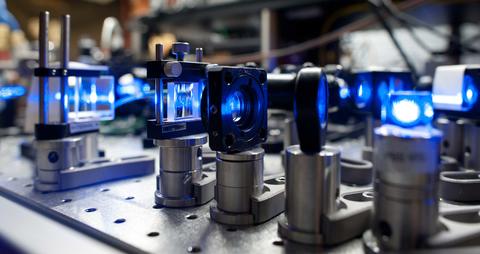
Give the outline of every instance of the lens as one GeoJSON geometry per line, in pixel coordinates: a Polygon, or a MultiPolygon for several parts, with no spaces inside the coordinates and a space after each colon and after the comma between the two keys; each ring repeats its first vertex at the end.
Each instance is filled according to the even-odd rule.
{"type": "Polygon", "coordinates": [[[358,108],[363,108],[366,106],[370,99],[371,95],[371,84],[367,82],[368,81],[362,79],[358,84],[355,93],[355,102],[358,108]]]}
{"type": "Polygon", "coordinates": [[[463,85],[464,89],[463,90],[463,100],[467,107],[470,108],[473,106],[476,101],[478,97],[478,91],[476,87],[473,79],[470,75],[466,75],[464,78],[463,85]]]}
{"type": "Polygon", "coordinates": [[[406,124],[411,124],[418,120],[420,117],[420,107],[415,101],[407,99],[403,99],[393,103],[392,107],[392,113],[395,118],[400,122],[406,124]]]}
{"type": "Polygon", "coordinates": [[[227,101],[227,107],[232,117],[233,122],[240,127],[244,125],[248,122],[250,115],[250,111],[252,101],[250,100],[250,96],[243,90],[233,92],[228,98],[227,101]]]}
{"type": "Polygon", "coordinates": [[[325,128],[327,123],[328,106],[327,105],[327,86],[325,83],[325,79],[320,79],[320,82],[318,90],[317,98],[317,102],[318,114],[320,122],[322,128],[325,128]]]}
{"type": "Polygon", "coordinates": [[[426,92],[406,91],[401,92],[394,92],[390,95],[389,100],[384,106],[386,113],[386,117],[383,122],[391,123],[399,126],[408,128],[423,125],[423,126],[430,125],[434,115],[433,105],[430,93],[426,92]]]}

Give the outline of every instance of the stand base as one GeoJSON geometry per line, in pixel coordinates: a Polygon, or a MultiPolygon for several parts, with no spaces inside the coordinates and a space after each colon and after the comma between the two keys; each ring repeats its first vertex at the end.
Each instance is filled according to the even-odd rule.
{"type": "Polygon", "coordinates": [[[215,172],[209,172],[203,171],[201,180],[192,184],[193,190],[193,196],[180,198],[175,198],[165,197],[157,190],[155,193],[155,203],[162,206],[175,208],[179,208],[197,206],[207,203],[214,198],[214,188],[216,180],[215,172]]]}
{"type": "Polygon", "coordinates": [[[335,245],[349,240],[361,235],[370,225],[371,209],[371,202],[372,198],[367,195],[365,195],[371,191],[367,189],[363,191],[349,192],[341,196],[337,206],[337,211],[325,216],[324,214],[322,217],[322,232],[327,232],[324,234],[309,233],[292,229],[288,224],[286,217],[282,216],[278,223],[278,234],[283,238],[295,242],[312,245],[335,245]]]}
{"type": "Polygon", "coordinates": [[[37,170],[37,177],[35,178],[34,185],[35,189],[41,192],[46,192],[61,191],[94,184],[112,180],[116,180],[131,177],[152,174],[155,169],[155,159],[148,156],[137,156],[135,157],[127,157],[116,159],[102,159],[90,162],[84,166],[61,170],[37,170]]]}
{"type": "Polygon", "coordinates": [[[279,178],[264,181],[264,190],[262,194],[251,197],[251,213],[232,213],[219,210],[215,204],[210,207],[210,217],[215,221],[222,224],[228,225],[243,226],[260,224],[271,219],[284,211],[285,205],[285,201],[284,197],[285,187],[283,180],[278,180],[279,178]]]}
{"type": "Polygon", "coordinates": [[[289,240],[300,243],[314,245],[320,245],[324,243],[323,237],[322,234],[313,234],[290,229],[287,220],[284,216],[281,217],[278,223],[278,233],[280,237],[289,240]]]}
{"type": "Polygon", "coordinates": [[[373,162],[373,147],[369,146],[364,146],[363,148],[362,146],[361,153],[362,159],[371,162],[373,162]]]}

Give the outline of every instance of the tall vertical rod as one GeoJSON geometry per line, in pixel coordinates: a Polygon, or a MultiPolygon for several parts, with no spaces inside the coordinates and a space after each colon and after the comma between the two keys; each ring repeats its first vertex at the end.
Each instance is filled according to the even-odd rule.
{"type": "MultiPolygon", "coordinates": [[[[65,69],[69,69],[69,62],[70,40],[70,15],[67,14],[62,16],[61,23],[62,23],[61,32],[61,68],[65,69]]],[[[68,122],[68,103],[66,93],[66,89],[68,86],[68,77],[62,75],[60,85],[60,122],[64,123],[68,122]]]]}
{"type": "MultiPolygon", "coordinates": [[[[45,11],[40,13],[39,18],[39,68],[48,68],[49,56],[48,34],[49,12],[45,11]]],[[[48,123],[48,101],[46,101],[48,94],[48,77],[39,76],[39,123],[45,124],[48,123]]]]}
{"type": "MultiPolygon", "coordinates": [[[[156,124],[160,124],[163,118],[162,112],[163,102],[163,95],[162,97],[163,91],[163,87],[159,79],[155,79],[155,91],[156,95],[155,96],[156,100],[155,101],[155,110],[156,124]]],[[[163,58],[163,45],[161,44],[156,44],[155,49],[155,60],[160,62],[163,58]]]]}

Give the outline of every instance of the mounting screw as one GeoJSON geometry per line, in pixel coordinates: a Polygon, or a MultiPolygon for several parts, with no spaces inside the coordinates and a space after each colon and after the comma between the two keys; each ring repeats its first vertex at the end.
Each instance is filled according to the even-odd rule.
{"type": "Polygon", "coordinates": [[[172,53],[176,56],[176,60],[178,61],[182,61],[184,60],[184,56],[189,53],[190,49],[190,47],[189,43],[185,42],[174,42],[172,46],[172,53]]]}
{"type": "Polygon", "coordinates": [[[59,157],[57,152],[53,151],[48,154],[48,159],[50,163],[56,163],[58,161],[59,157]]]}

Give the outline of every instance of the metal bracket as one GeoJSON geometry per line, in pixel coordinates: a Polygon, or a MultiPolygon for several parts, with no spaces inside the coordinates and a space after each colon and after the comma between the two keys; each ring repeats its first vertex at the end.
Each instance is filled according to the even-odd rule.
{"type": "Polygon", "coordinates": [[[138,156],[134,157],[125,157],[117,159],[103,159],[90,162],[82,166],[70,168],[62,170],[37,170],[37,176],[34,183],[35,189],[42,192],[60,191],[84,186],[107,181],[121,179],[125,178],[150,174],[154,172],[155,159],[148,156],[138,156]]]}
{"type": "Polygon", "coordinates": [[[267,221],[283,212],[285,207],[285,200],[284,196],[285,188],[285,181],[283,176],[264,181],[263,193],[258,195],[254,195],[250,198],[251,206],[251,213],[232,213],[220,210],[215,204],[210,207],[210,215],[213,220],[221,224],[243,226],[260,224],[267,221]]]}
{"type": "Polygon", "coordinates": [[[373,198],[372,190],[361,190],[363,191],[349,192],[343,194],[339,200],[337,208],[338,210],[327,215],[322,216],[322,230],[323,234],[314,234],[293,229],[289,226],[287,220],[283,215],[278,222],[278,232],[281,237],[297,242],[307,244],[322,245],[333,245],[346,241],[362,234],[370,225],[371,210],[373,198]]]}
{"type": "MultiPolygon", "coordinates": [[[[208,202],[213,199],[214,188],[216,180],[216,173],[207,171],[204,169],[209,165],[205,165],[202,174],[202,179],[196,182],[192,182],[193,196],[189,197],[178,198],[173,198],[163,197],[159,190],[155,191],[155,200],[156,204],[168,207],[187,207],[191,206],[202,205],[208,202]]],[[[157,175],[157,181],[159,180],[157,175]]]]}

